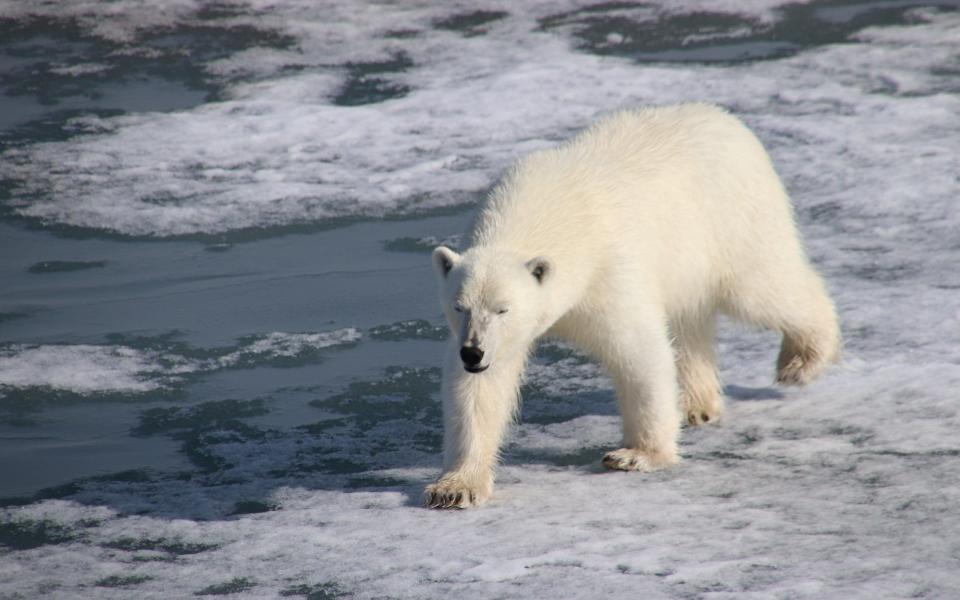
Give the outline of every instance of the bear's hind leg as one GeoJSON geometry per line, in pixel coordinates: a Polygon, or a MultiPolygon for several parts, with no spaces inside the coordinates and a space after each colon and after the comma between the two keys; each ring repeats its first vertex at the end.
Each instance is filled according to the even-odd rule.
{"type": "Polygon", "coordinates": [[[751,283],[741,286],[729,302],[732,316],[781,332],[783,338],[777,362],[777,382],[786,385],[806,385],[818,376],[829,364],[838,358],[840,350],[840,333],[835,309],[821,278],[807,264],[789,269],[784,265],[780,274],[766,278],[754,274],[751,283]]]}
{"type": "Polygon", "coordinates": [[[777,382],[784,385],[791,385],[802,386],[811,382],[825,369],[828,364],[836,359],[839,353],[839,336],[837,332],[832,332],[826,329],[821,331],[785,330],[777,360],[777,382]]]}
{"type": "Polygon", "coordinates": [[[716,320],[715,316],[711,314],[694,317],[678,319],[672,323],[682,409],[688,425],[696,426],[719,420],[723,412],[723,400],[715,362],[714,339],[716,320]]]}

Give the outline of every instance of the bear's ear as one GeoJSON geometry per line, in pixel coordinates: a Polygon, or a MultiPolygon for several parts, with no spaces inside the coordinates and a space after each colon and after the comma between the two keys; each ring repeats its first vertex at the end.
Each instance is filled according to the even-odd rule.
{"type": "Polygon", "coordinates": [[[540,256],[530,260],[525,264],[528,270],[538,282],[542,284],[545,281],[552,275],[552,264],[547,258],[540,256]]]}
{"type": "Polygon", "coordinates": [[[445,278],[452,268],[460,260],[460,256],[455,252],[443,246],[436,247],[432,254],[434,269],[439,276],[445,278]]]}

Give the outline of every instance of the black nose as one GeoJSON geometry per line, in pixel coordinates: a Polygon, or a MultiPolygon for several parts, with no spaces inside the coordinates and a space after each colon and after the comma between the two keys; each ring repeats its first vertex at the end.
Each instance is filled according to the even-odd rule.
{"type": "Polygon", "coordinates": [[[479,365],[483,357],[484,353],[479,349],[472,347],[465,347],[467,346],[461,348],[460,353],[459,353],[462,360],[467,366],[474,366],[479,365]]]}

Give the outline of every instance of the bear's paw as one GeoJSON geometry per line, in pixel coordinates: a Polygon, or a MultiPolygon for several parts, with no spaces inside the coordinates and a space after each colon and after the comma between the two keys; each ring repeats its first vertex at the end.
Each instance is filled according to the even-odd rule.
{"type": "Polygon", "coordinates": [[[605,467],[612,470],[635,471],[649,472],[663,469],[679,461],[678,457],[674,454],[657,454],[634,448],[622,448],[609,452],[603,457],[602,462],[605,467]]]}
{"type": "Polygon", "coordinates": [[[424,505],[430,508],[443,509],[462,509],[479,506],[489,498],[492,492],[492,483],[483,482],[479,483],[469,482],[464,478],[456,475],[450,476],[442,476],[437,482],[426,487],[424,494],[424,505]]]}
{"type": "Polygon", "coordinates": [[[716,423],[719,421],[723,411],[723,404],[722,399],[717,393],[709,396],[699,396],[695,398],[684,397],[684,408],[686,412],[686,420],[688,425],[693,426],[699,426],[710,423],[716,423]]]}

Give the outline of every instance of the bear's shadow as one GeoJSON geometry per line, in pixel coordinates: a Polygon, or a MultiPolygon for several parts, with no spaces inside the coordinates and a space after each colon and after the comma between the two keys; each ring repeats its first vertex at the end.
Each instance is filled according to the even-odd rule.
{"type": "Polygon", "coordinates": [[[742,401],[775,400],[781,400],[785,398],[784,392],[776,388],[768,386],[764,387],[754,387],[742,386],[734,384],[729,384],[724,387],[723,391],[727,398],[742,401]]]}

